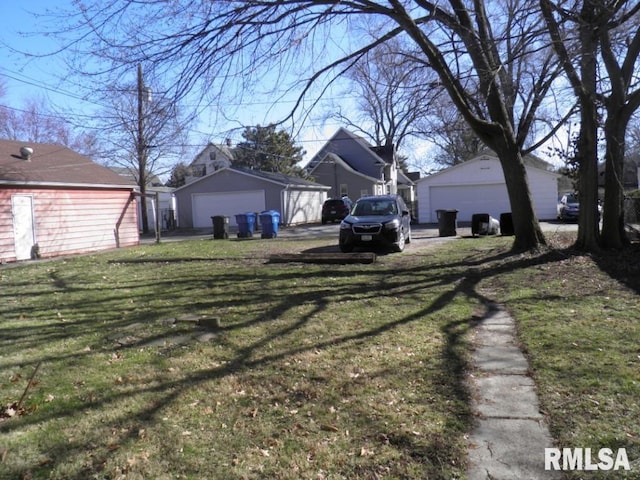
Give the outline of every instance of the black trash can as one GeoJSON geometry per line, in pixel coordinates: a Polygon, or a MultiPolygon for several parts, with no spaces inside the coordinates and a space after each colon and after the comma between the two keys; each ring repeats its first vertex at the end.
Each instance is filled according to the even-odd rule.
{"type": "Polygon", "coordinates": [[[438,220],[439,234],[440,237],[451,236],[456,236],[457,234],[456,227],[457,229],[457,215],[458,211],[454,209],[449,210],[436,210],[438,220]]]}
{"type": "Polygon", "coordinates": [[[511,236],[515,234],[514,230],[512,214],[511,212],[500,213],[500,227],[501,235],[506,236],[511,236]]]}
{"type": "Polygon", "coordinates": [[[211,217],[213,225],[213,239],[227,239],[229,235],[229,217],[219,215],[211,217]]]}
{"type": "Polygon", "coordinates": [[[486,235],[488,231],[489,223],[490,219],[490,215],[485,213],[481,213],[477,214],[473,214],[471,221],[471,231],[473,236],[480,235],[486,235]]]}

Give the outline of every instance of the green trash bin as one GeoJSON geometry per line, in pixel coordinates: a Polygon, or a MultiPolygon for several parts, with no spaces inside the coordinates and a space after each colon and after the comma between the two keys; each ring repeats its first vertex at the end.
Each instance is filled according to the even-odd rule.
{"type": "Polygon", "coordinates": [[[458,210],[452,209],[448,210],[436,210],[438,221],[439,235],[440,237],[451,236],[457,236],[457,216],[458,210]]]}

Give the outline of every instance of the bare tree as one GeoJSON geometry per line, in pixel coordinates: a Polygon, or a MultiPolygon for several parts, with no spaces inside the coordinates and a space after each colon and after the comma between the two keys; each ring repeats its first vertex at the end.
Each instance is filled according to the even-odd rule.
{"type": "Polygon", "coordinates": [[[23,104],[18,107],[0,106],[0,137],[7,139],[29,142],[61,144],[90,157],[94,158],[98,149],[98,140],[94,132],[90,130],[80,129],[68,123],[66,118],[51,109],[43,99],[31,98],[25,100],[23,104]]]}
{"type": "Polygon", "coordinates": [[[401,153],[408,139],[421,137],[422,124],[430,114],[432,104],[443,91],[435,72],[427,65],[416,61],[416,56],[411,53],[412,44],[404,45],[397,36],[365,53],[346,75],[349,82],[349,90],[357,94],[356,110],[338,105],[333,106],[334,110],[329,116],[340,121],[365,136],[376,146],[392,147],[401,153]]]}
{"type": "Polygon", "coordinates": [[[434,163],[444,166],[453,166],[468,160],[472,158],[486,147],[471,128],[448,98],[441,98],[431,105],[430,113],[423,130],[424,137],[431,141],[439,150],[434,156],[434,163]]]}
{"type": "MultiPolygon", "coordinates": [[[[536,146],[528,143],[537,112],[558,73],[551,55],[545,48],[538,7],[525,0],[495,0],[486,6],[484,2],[447,1],[295,0],[278,1],[252,0],[225,2],[109,0],[97,2],[82,8],[64,29],[72,37],[70,45],[78,55],[90,53],[110,62],[99,72],[92,68],[91,73],[116,74],[121,69],[142,61],[153,66],[155,75],[174,79],[173,90],[178,98],[198,89],[212,99],[232,91],[241,96],[258,82],[262,88],[268,79],[278,86],[284,84],[285,74],[295,73],[299,81],[287,86],[300,92],[300,100],[293,112],[303,107],[305,98],[313,93],[317,101],[313,87],[331,85],[369,52],[396,37],[412,43],[418,65],[428,64],[437,73],[440,83],[478,137],[497,153],[502,165],[513,213],[516,249],[529,249],[547,243],[536,219],[522,155],[536,146]],[[352,25],[365,21],[377,25],[378,36],[373,40],[354,36],[337,48],[328,40],[336,30],[350,31],[352,25]]],[[[95,60],[87,65],[95,67],[95,60]]]]}
{"type": "Polygon", "coordinates": [[[640,81],[638,61],[640,54],[640,4],[628,2],[606,2],[605,9],[610,16],[606,28],[599,29],[603,62],[608,74],[610,90],[604,101],[607,116],[604,126],[604,133],[606,142],[605,165],[605,191],[602,236],[602,246],[609,248],[620,248],[628,243],[624,226],[624,179],[626,148],[626,132],[633,115],[640,106],[640,81]]]}
{"type": "Polygon", "coordinates": [[[124,82],[110,85],[105,91],[105,102],[111,105],[96,118],[96,122],[102,127],[104,149],[101,153],[104,163],[126,169],[134,178],[140,190],[142,230],[146,233],[149,229],[146,206],[147,202],[146,193],[149,182],[153,176],[169,174],[174,164],[183,157],[187,143],[187,128],[190,121],[183,116],[171,98],[163,94],[163,90],[153,82],[149,82],[154,86],[148,86],[141,74],[142,69],[139,65],[136,82],[124,82]]]}
{"type": "Polygon", "coordinates": [[[640,7],[636,2],[595,0],[553,3],[549,0],[540,0],[545,19],[553,38],[553,43],[569,80],[579,101],[581,126],[577,147],[578,179],[581,210],[577,246],[587,250],[594,250],[601,246],[619,248],[625,243],[623,204],[623,179],[625,148],[625,134],[631,117],[640,105],[640,84],[638,80],[636,63],[640,52],[640,31],[637,26],[640,7]],[[603,106],[606,113],[604,132],[606,147],[605,199],[602,236],[598,230],[597,197],[598,131],[601,125],[600,110],[603,106]],[[600,66],[605,68],[608,75],[601,81],[600,66]],[[635,23],[632,30],[625,28],[633,19],[635,23]],[[599,52],[603,61],[599,62],[599,52]]]}

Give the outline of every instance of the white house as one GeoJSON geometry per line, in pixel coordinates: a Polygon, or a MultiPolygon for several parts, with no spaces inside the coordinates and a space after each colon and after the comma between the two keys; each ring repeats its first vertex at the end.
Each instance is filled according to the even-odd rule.
{"type": "Polygon", "coordinates": [[[185,179],[186,184],[191,183],[222,168],[231,166],[234,159],[231,144],[228,140],[225,145],[209,143],[194,159],[189,166],[189,174],[185,179]]]}
{"type": "MultiPolygon", "coordinates": [[[[503,171],[497,156],[492,151],[485,151],[475,158],[423,178],[416,182],[419,223],[434,223],[438,221],[437,210],[458,210],[457,221],[471,221],[472,215],[479,213],[487,213],[498,219],[502,213],[511,212],[503,171]]],[[[557,182],[560,175],[544,168],[539,168],[546,163],[533,156],[527,156],[524,161],[536,213],[540,220],[556,219],[557,213],[558,186],[557,182]]]]}

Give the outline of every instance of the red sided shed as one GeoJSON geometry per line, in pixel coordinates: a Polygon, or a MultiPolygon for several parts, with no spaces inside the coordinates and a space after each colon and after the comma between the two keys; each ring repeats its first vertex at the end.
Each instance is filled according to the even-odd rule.
{"type": "Polygon", "coordinates": [[[136,185],[105,167],[95,163],[88,158],[61,145],[28,143],[0,139],[0,262],[60,256],[135,245],[139,243],[135,197],[136,185]]]}

